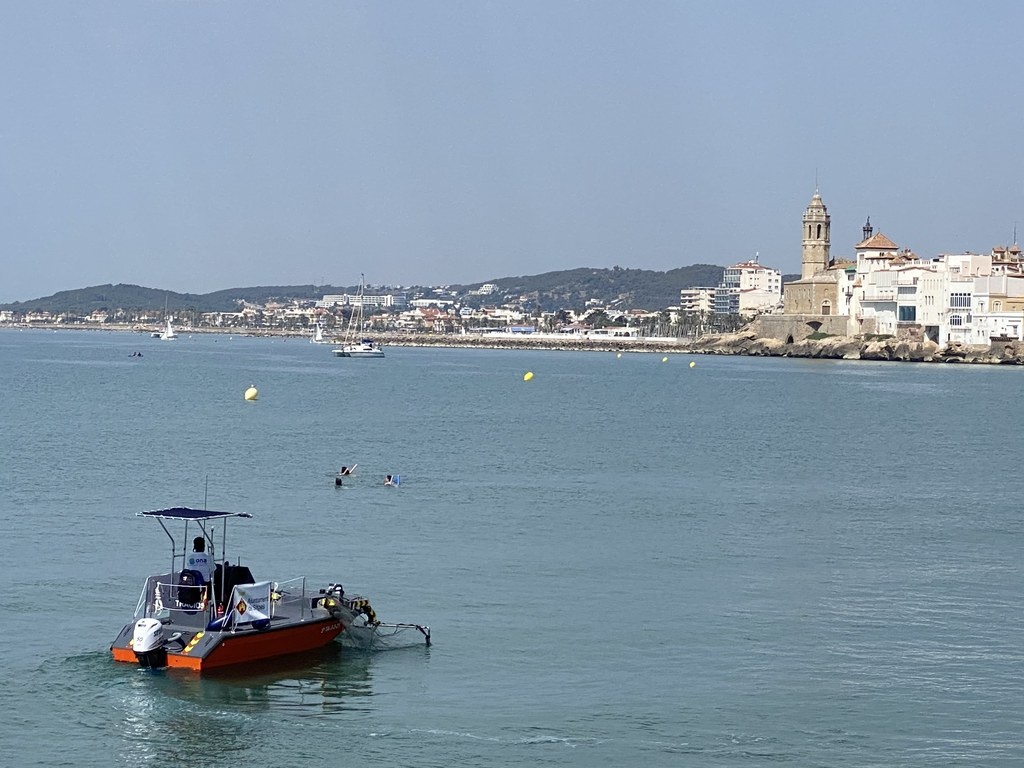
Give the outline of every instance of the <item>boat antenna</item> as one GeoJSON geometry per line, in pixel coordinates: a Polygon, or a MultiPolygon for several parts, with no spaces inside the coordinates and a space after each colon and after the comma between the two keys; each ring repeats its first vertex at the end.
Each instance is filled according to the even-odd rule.
{"type": "Polygon", "coordinates": [[[208,473],[205,478],[204,501],[204,510],[208,510],[208,473]]]}

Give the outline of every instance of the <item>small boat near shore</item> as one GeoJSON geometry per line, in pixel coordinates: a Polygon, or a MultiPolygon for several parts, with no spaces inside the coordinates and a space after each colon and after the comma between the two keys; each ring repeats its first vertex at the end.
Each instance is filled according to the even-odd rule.
{"type": "MultiPolygon", "coordinates": [[[[359,640],[372,639],[379,622],[365,598],[345,595],[342,586],[332,583],[321,589],[310,588],[303,576],[284,581],[256,581],[249,568],[225,558],[227,522],[252,517],[247,513],[232,513],[178,507],[137,513],[142,517],[158,521],[171,542],[170,570],[148,576],[131,621],[124,625],[111,646],[112,659],[146,668],[178,668],[200,672],[244,665],[281,656],[299,656],[329,644],[350,627],[359,627],[359,640]],[[189,568],[191,556],[185,550],[192,529],[198,552],[207,552],[213,568],[208,584],[197,570],[189,568]],[[220,543],[215,540],[213,525],[218,522],[220,543]]],[[[422,632],[429,644],[429,628],[422,632]]]]}

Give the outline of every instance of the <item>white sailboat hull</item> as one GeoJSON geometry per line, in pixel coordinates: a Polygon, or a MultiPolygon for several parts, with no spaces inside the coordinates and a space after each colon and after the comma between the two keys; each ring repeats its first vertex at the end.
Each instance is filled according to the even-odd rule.
{"type": "Polygon", "coordinates": [[[339,357],[368,358],[381,358],[385,357],[383,350],[373,346],[368,346],[358,345],[356,346],[347,346],[333,350],[333,355],[339,357]]]}

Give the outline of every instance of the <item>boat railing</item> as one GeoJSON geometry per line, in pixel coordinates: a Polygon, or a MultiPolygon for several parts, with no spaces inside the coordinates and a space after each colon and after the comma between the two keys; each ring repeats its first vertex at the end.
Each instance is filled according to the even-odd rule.
{"type": "MultiPolygon", "coordinates": [[[[176,582],[175,573],[148,577],[141,594],[135,611],[135,620],[143,618],[156,618],[164,622],[191,625],[202,625],[215,618],[213,603],[209,597],[209,585],[184,585],[176,582]]],[[[310,610],[307,599],[306,576],[271,583],[270,618],[282,613],[294,616],[297,610],[299,617],[305,619],[310,610]]]]}
{"type": "Polygon", "coordinates": [[[303,576],[280,582],[273,582],[271,594],[271,616],[276,615],[278,609],[292,606],[297,602],[300,612],[300,618],[305,618],[307,602],[306,597],[306,577],[303,576]]]}
{"type": "Polygon", "coordinates": [[[176,583],[172,574],[148,577],[135,611],[135,619],[146,618],[156,618],[165,622],[190,625],[204,625],[210,617],[211,609],[207,585],[184,585],[176,583]]]}

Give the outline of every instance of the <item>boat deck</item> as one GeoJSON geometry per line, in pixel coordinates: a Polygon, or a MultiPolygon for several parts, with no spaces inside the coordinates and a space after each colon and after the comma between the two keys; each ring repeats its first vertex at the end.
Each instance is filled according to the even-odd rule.
{"type": "Polygon", "coordinates": [[[303,577],[270,587],[266,613],[253,614],[259,618],[248,618],[255,599],[246,597],[241,590],[254,585],[237,585],[239,589],[230,591],[230,604],[218,605],[208,598],[208,587],[179,583],[181,578],[169,573],[149,577],[133,621],[123,627],[110,648],[115,661],[138,663],[133,647],[136,622],[142,618],[155,618],[162,624],[166,636],[167,666],[201,670],[307,651],[330,642],[342,632],[349,614],[337,605],[324,606],[324,594],[307,594],[303,577]]]}

